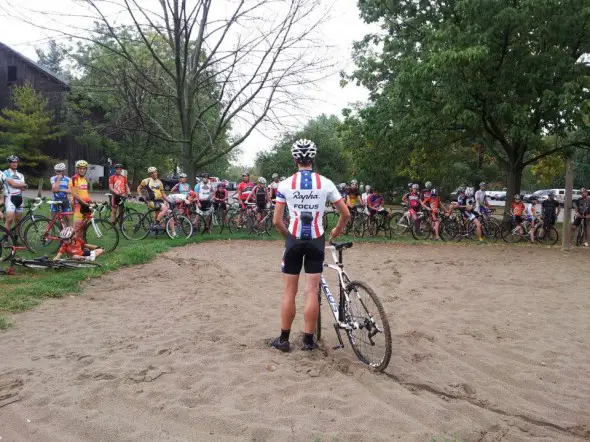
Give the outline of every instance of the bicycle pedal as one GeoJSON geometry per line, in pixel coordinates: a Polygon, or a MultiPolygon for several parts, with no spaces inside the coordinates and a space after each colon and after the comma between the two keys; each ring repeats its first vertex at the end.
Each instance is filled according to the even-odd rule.
{"type": "Polygon", "coordinates": [[[333,346],[332,348],[333,350],[342,349],[344,348],[344,345],[336,345],[338,346],[333,346]]]}

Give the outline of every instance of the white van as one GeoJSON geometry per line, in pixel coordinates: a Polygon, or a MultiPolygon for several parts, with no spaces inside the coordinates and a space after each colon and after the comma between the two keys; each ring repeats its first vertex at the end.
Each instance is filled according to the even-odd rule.
{"type": "MultiPolygon", "coordinates": [[[[555,199],[562,205],[564,205],[565,199],[565,189],[547,189],[551,191],[555,194],[555,199]]],[[[581,194],[579,189],[573,189],[572,197],[572,201],[575,201],[581,197],[581,194]]]]}

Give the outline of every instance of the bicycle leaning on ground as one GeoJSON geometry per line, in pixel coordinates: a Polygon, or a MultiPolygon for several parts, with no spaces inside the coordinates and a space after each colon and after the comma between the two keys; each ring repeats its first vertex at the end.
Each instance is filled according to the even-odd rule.
{"type": "MultiPolygon", "coordinates": [[[[366,283],[358,281],[351,281],[343,266],[343,251],[353,246],[352,241],[343,243],[332,243],[325,248],[332,253],[333,263],[324,263],[324,267],[334,270],[338,273],[339,297],[337,301],[331,293],[324,275],[322,273],[318,295],[320,306],[323,293],[330,307],[335,319],[334,327],[340,343],[333,349],[344,348],[340,330],[345,330],[349,341],[357,358],[377,371],[383,371],[389,364],[392,351],[392,341],[390,327],[382,305],[376,294],[366,283]]],[[[321,307],[316,328],[316,343],[321,339],[321,307]]]]}
{"type": "Polygon", "coordinates": [[[13,266],[21,266],[27,268],[44,269],[48,268],[61,269],[88,268],[97,268],[101,265],[95,262],[78,259],[67,259],[51,260],[48,256],[43,256],[36,258],[21,258],[16,256],[16,250],[25,250],[25,247],[10,246],[10,253],[1,261],[4,262],[8,261],[10,264],[9,270],[3,272],[7,274],[13,274],[13,266]]]}

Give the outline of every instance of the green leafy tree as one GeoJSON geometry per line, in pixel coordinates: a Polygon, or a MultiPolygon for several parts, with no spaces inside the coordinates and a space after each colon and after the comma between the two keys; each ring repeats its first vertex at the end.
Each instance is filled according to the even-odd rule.
{"type": "Polygon", "coordinates": [[[296,170],[291,155],[291,147],[294,141],[301,138],[311,139],[318,147],[318,154],[315,164],[315,168],[318,172],[337,183],[341,181],[349,181],[351,172],[350,163],[350,155],[345,150],[339,132],[342,122],[334,115],[328,116],[323,114],[307,123],[301,131],[285,133],[280,140],[270,151],[259,153],[255,163],[260,175],[268,179],[275,173],[286,176],[290,175],[296,170]]]}
{"type": "Polygon", "coordinates": [[[13,88],[11,97],[13,107],[0,110],[0,158],[14,153],[21,158],[21,168],[38,169],[50,160],[42,151],[43,144],[47,141],[58,138],[60,134],[56,127],[52,125],[53,117],[52,113],[47,110],[47,101],[29,85],[13,88]]]}
{"type": "Polygon", "coordinates": [[[417,146],[441,151],[458,142],[483,144],[486,155],[492,155],[505,172],[509,196],[520,190],[523,170],[544,157],[569,147],[588,144],[588,135],[584,121],[584,110],[588,108],[589,90],[588,66],[580,61],[583,54],[590,52],[590,34],[587,30],[590,19],[590,9],[586,1],[566,0],[561,1],[547,0],[469,0],[442,2],[431,0],[412,1],[378,0],[359,0],[361,16],[368,22],[381,22],[383,33],[367,36],[355,45],[356,70],[351,78],[369,88],[371,95],[371,104],[383,117],[379,137],[413,149],[417,146]],[[553,135],[561,141],[551,146],[543,141],[546,135],[553,135]]]}

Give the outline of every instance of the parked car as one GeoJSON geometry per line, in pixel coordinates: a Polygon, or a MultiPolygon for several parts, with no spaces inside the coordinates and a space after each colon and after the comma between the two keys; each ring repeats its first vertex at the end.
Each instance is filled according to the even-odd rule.
{"type": "Polygon", "coordinates": [[[238,183],[234,182],[229,181],[227,187],[226,187],[228,191],[233,191],[237,190],[237,184],[238,183]]]}
{"type": "Polygon", "coordinates": [[[164,186],[164,190],[166,191],[170,191],[179,180],[177,176],[168,176],[170,177],[160,178],[164,186]]]}
{"type": "MultiPolygon", "coordinates": [[[[565,189],[549,189],[547,190],[551,191],[555,194],[555,198],[563,207],[565,200],[565,189]]],[[[581,194],[579,189],[573,189],[572,198],[572,202],[574,202],[578,199],[581,198],[581,194]]]]}

